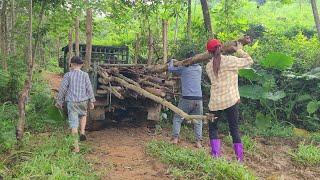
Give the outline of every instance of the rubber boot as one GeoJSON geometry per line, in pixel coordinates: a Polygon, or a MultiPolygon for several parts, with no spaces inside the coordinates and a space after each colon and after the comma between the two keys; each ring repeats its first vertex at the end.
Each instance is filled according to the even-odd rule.
{"type": "Polygon", "coordinates": [[[234,143],[233,146],[234,151],[236,156],[236,158],[239,162],[243,162],[243,144],[241,143],[234,143]]]}
{"type": "Polygon", "coordinates": [[[220,157],[221,153],[221,143],[220,139],[212,139],[211,141],[210,139],[211,151],[211,155],[215,158],[216,158],[220,157]]]}

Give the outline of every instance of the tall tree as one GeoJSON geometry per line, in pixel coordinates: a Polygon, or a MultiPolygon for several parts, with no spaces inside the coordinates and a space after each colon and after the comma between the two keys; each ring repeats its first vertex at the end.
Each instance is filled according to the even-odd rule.
{"type": "Polygon", "coordinates": [[[164,19],[162,21],[162,28],[163,32],[162,30],[163,42],[163,63],[165,64],[167,63],[168,55],[168,20],[164,19]]]}
{"type": "Polygon", "coordinates": [[[314,15],[315,24],[317,29],[318,35],[319,40],[320,38],[320,21],[317,7],[316,0],[311,0],[311,4],[313,12],[313,17],[314,15]]]}
{"type": "Polygon", "coordinates": [[[192,6],[192,0],[188,0],[188,9],[187,13],[188,11],[187,25],[186,38],[189,40],[191,40],[191,34],[190,36],[191,30],[191,24],[192,20],[191,22],[192,18],[191,20],[192,16],[191,8],[192,6]]]}
{"type": "Polygon", "coordinates": [[[72,36],[73,32],[73,30],[71,27],[68,34],[68,67],[70,67],[71,59],[73,55],[73,43],[72,45],[73,40],[72,36]]]}
{"type": "Polygon", "coordinates": [[[176,19],[175,23],[174,36],[174,44],[178,43],[177,42],[178,34],[178,29],[179,31],[178,27],[179,28],[178,24],[179,26],[179,17],[180,16],[176,15],[176,17],[175,21],[176,19]]]}
{"type": "Polygon", "coordinates": [[[86,11],[86,46],[85,63],[85,67],[84,65],[85,70],[89,70],[91,62],[92,44],[92,20],[93,22],[92,15],[92,9],[89,4],[89,2],[90,1],[86,0],[88,7],[86,11]]]}
{"type": "Polygon", "coordinates": [[[79,29],[79,16],[77,16],[75,22],[75,50],[76,56],[79,56],[80,55],[79,48],[80,41],[80,37],[79,32],[80,34],[79,29]]]}
{"type": "Polygon", "coordinates": [[[11,52],[14,56],[16,53],[16,44],[14,34],[15,25],[16,21],[15,6],[15,0],[12,0],[11,3],[11,31],[10,29],[11,33],[10,40],[11,41],[10,46],[11,44],[10,50],[11,48],[11,52]]]}
{"type": "Polygon", "coordinates": [[[28,96],[29,98],[29,93],[31,89],[33,73],[33,66],[34,62],[33,58],[32,41],[32,9],[32,4],[33,4],[32,0],[30,0],[29,7],[29,28],[28,26],[29,31],[28,38],[29,39],[28,44],[28,58],[27,63],[28,67],[27,78],[25,82],[24,87],[20,95],[18,103],[19,113],[19,119],[17,124],[16,135],[17,140],[21,142],[22,139],[24,134],[25,123],[26,119],[25,112],[25,106],[27,102],[28,96]]]}
{"type": "Polygon", "coordinates": [[[137,64],[138,60],[138,58],[140,50],[140,33],[136,33],[135,49],[134,56],[134,64],[137,64]]]}
{"type": "Polygon", "coordinates": [[[207,0],[200,0],[201,2],[202,9],[204,22],[205,28],[208,34],[208,37],[211,37],[209,38],[213,37],[213,33],[211,23],[211,19],[209,10],[208,5],[208,4],[207,0]]]}
{"type": "Polygon", "coordinates": [[[150,65],[152,64],[153,48],[153,37],[151,27],[149,22],[148,25],[148,57],[147,64],[150,65]]]}
{"type": "Polygon", "coordinates": [[[2,66],[5,71],[7,70],[7,65],[8,47],[8,37],[7,20],[7,1],[3,1],[2,4],[1,15],[0,21],[1,23],[0,27],[1,41],[1,52],[3,57],[2,58],[2,66]]]}

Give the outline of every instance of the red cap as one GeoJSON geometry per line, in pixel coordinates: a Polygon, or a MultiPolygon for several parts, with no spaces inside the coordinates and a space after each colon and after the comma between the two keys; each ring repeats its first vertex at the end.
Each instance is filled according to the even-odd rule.
{"type": "Polygon", "coordinates": [[[219,40],[215,39],[212,39],[208,41],[207,44],[207,50],[212,53],[213,52],[215,51],[217,46],[221,46],[221,44],[219,40]]]}

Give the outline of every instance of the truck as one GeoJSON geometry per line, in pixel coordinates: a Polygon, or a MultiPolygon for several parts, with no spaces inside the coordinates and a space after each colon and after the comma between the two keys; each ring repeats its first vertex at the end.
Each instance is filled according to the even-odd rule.
{"type": "MultiPolygon", "coordinates": [[[[113,66],[114,65],[121,67],[125,67],[136,66],[135,64],[129,64],[129,48],[126,46],[108,46],[92,45],[92,51],[90,69],[88,72],[92,85],[96,100],[94,109],[88,111],[87,128],[90,130],[98,130],[102,128],[107,124],[111,122],[132,121],[160,121],[161,105],[151,100],[134,93],[129,97],[122,100],[115,97],[112,93],[103,94],[96,93],[99,85],[99,80],[98,82],[99,75],[97,71],[97,66],[101,64],[113,66]]],[[[65,73],[69,71],[68,54],[69,50],[68,45],[62,48],[63,53],[63,57],[59,58],[59,66],[63,68],[65,73]]],[[[86,52],[86,44],[79,44],[79,52],[80,56],[84,59],[86,52]]],[[[75,49],[75,44],[73,44],[73,49],[75,49]]]]}

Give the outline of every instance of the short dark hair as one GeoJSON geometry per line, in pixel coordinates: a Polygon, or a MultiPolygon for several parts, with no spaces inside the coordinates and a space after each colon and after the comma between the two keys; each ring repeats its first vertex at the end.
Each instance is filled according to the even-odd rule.
{"type": "Polygon", "coordinates": [[[78,64],[83,64],[83,62],[80,56],[73,56],[71,59],[71,63],[78,64]]]}

